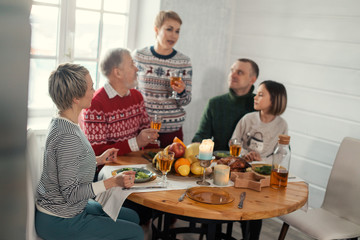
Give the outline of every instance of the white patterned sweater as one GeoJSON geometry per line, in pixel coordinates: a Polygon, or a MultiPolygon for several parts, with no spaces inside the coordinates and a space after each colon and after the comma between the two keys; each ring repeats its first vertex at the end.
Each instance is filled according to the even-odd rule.
{"type": "Polygon", "coordinates": [[[139,70],[138,75],[138,89],[142,94],[144,98],[146,110],[150,117],[156,114],[162,116],[163,120],[160,132],[163,133],[177,131],[184,124],[186,114],[183,107],[190,103],[191,99],[192,75],[192,67],[190,58],[175,50],[171,54],[166,56],[157,54],[154,50],[153,46],[133,51],[133,58],[136,65],[139,70]],[[170,85],[170,72],[174,71],[182,73],[182,79],[186,85],[185,91],[177,95],[180,99],[174,99],[170,98],[173,90],[170,85]]]}

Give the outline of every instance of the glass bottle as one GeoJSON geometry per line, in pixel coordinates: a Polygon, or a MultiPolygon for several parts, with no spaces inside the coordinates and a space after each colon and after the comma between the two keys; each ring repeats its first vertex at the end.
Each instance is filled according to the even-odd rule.
{"type": "Polygon", "coordinates": [[[291,152],[289,144],[290,140],[290,136],[286,135],[279,135],[278,141],[278,145],[274,152],[270,179],[270,186],[275,189],[284,188],[287,186],[289,168],[290,166],[291,152]]]}

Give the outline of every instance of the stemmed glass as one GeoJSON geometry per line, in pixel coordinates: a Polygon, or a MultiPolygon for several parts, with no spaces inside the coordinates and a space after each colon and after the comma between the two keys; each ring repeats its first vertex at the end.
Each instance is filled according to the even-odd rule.
{"type": "Polygon", "coordinates": [[[162,173],[162,180],[159,184],[164,187],[168,186],[167,185],[167,174],[171,169],[172,165],[174,161],[174,157],[175,153],[170,151],[161,151],[160,153],[159,151],[158,162],[158,167],[159,169],[162,173]]]}
{"type": "Polygon", "coordinates": [[[242,142],[241,140],[237,138],[232,138],[234,139],[230,139],[229,141],[230,155],[234,157],[236,157],[240,156],[242,147],[242,142]]]}
{"type": "MultiPolygon", "coordinates": [[[[182,77],[182,74],[178,71],[171,71],[170,74],[170,84],[173,88],[173,86],[177,86],[179,81],[181,81],[182,77]]],[[[170,98],[175,99],[179,99],[177,95],[177,92],[176,91],[172,91],[172,94],[170,98]]]]}
{"type": "MultiPolygon", "coordinates": [[[[212,159],[208,160],[203,160],[198,158],[199,162],[200,162],[200,166],[204,167],[203,168],[203,173],[202,180],[197,181],[196,183],[199,185],[210,185],[210,183],[205,180],[205,178],[206,168],[210,166],[212,161],[212,160],[216,158],[214,156],[212,159]]],[[[196,157],[198,157],[197,155],[196,157]]]]}
{"type": "MultiPolygon", "coordinates": [[[[153,115],[155,116],[151,117],[151,122],[150,124],[151,128],[159,131],[161,129],[162,121],[162,117],[159,115],[153,115]]],[[[159,145],[160,147],[160,141],[155,139],[153,143],[159,145]]]]}

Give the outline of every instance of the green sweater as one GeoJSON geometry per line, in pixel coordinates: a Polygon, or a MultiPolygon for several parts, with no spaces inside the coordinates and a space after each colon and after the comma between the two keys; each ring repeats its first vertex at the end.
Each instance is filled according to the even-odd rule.
{"type": "Polygon", "coordinates": [[[237,96],[233,90],[229,88],[229,93],[215,97],[210,99],[203,113],[198,130],[191,142],[200,142],[204,139],[208,139],[213,137],[214,145],[214,150],[229,150],[228,143],[239,120],[246,114],[254,111],[254,98],[255,94],[253,94],[254,86],[252,86],[248,94],[241,96],[237,96]]]}

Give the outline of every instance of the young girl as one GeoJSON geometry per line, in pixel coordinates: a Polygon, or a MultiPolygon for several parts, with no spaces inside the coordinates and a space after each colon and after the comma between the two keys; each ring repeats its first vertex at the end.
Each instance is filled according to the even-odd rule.
{"type": "Polygon", "coordinates": [[[274,81],[268,80],[262,82],[257,90],[257,94],[254,98],[254,109],[257,110],[244,116],[238,123],[233,134],[232,138],[238,138],[242,140],[243,148],[247,153],[244,158],[249,161],[259,161],[261,160],[271,164],[271,156],[278,142],[278,135],[283,134],[287,134],[288,130],[288,127],[286,122],[280,115],[285,111],[287,103],[287,94],[284,85],[274,81]]]}
{"type": "MultiPolygon", "coordinates": [[[[275,148],[278,141],[278,135],[283,134],[287,134],[288,128],[286,121],[279,116],[286,110],[287,100],[287,92],[283,84],[268,80],[261,83],[254,98],[254,108],[256,112],[246,114],[238,123],[233,133],[232,138],[236,138],[241,139],[243,143],[243,147],[246,151],[245,159],[248,161],[264,161],[270,164],[272,160],[271,156],[275,148]]],[[[254,240],[258,240],[261,232],[262,220],[250,220],[248,229],[249,239],[254,240]]],[[[243,234],[245,233],[246,225],[242,223],[241,226],[243,234]]]]}

